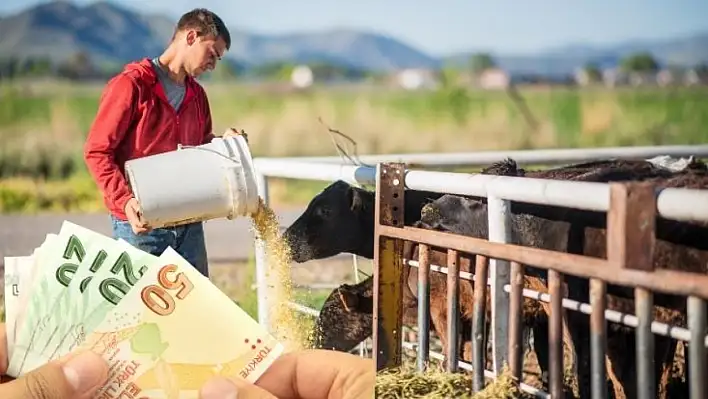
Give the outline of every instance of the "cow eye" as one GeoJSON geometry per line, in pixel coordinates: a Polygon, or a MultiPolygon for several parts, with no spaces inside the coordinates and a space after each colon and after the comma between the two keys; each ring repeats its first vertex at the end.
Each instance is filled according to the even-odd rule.
{"type": "Polygon", "coordinates": [[[330,212],[329,208],[326,208],[322,207],[317,209],[317,216],[319,216],[321,218],[328,218],[330,214],[330,212]]]}

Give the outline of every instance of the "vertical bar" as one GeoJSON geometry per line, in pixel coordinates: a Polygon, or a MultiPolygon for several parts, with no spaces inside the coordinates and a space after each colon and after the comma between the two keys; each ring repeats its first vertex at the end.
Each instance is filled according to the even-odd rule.
{"type": "MultiPolygon", "coordinates": [[[[360,282],[358,262],[358,258],[356,254],[352,254],[352,258],[354,275],[355,283],[359,283],[360,282]]],[[[366,353],[366,338],[365,340],[361,342],[358,346],[359,356],[361,357],[365,357],[366,353]]]]}
{"type": "Polygon", "coordinates": [[[561,287],[563,278],[559,271],[552,270],[548,270],[548,274],[549,290],[551,298],[551,312],[549,326],[549,345],[550,393],[552,398],[563,398],[563,358],[562,321],[562,296],[561,287]]]}
{"type": "Polygon", "coordinates": [[[448,270],[447,277],[447,308],[448,312],[447,317],[448,348],[447,349],[447,372],[456,372],[458,368],[458,346],[459,336],[458,332],[459,316],[459,255],[457,251],[453,250],[448,250],[447,257],[447,266],[448,270]]]}
{"type": "Polygon", "coordinates": [[[377,371],[391,367],[395,367],[401,365],[402,345],[402,297],[403,275],[403,240],[381,236],[380,231],[380,225],[399,227],[404,226],[404,164],[400,163],[383,164],[377,164],[375,216],[374,287],[373,341],[373,353],[377,371]]]}
{"type": "Polygon", "coordinates": [[[476,255],[473,307],[472,337],[473,379],[472,384],[474,393],[481,391],[484,387],[484,375],[486,352],[485,328],[487,287],[488,273],[488,258],[480,255],[476,255]]]}
{"type": "MultiPolygon", "coordinates": [[[[256,237],[255,242],[255,264],[256,270],[255,275],[256,281],[257,307],[258,321],[267,331],[272,332],[270,325],[269,313],[270,307],[269,300],[268,271],[267,252],[266,243],[256,237]]],[[[269,205],[269,196],[268,181],[266,176],[262,174],[256,174],[257,192],[259,196],[263,201],[264,205],[269,205]]]]}
{"type": "MultiPolygon", "coordinates": [[[[503,287],[509,283],[509,272],[510,264],[507,260],[491,259],[492,277],[491,291],[492,299],[492,323],[493,365],[495,375],[499,375],[504,365],[508,363],[508,329],[509,299],[503,287]]],[[[488,204],[489,242],[511,243],[511,213],[508,201],[490,195],[487,200],[488,204]]]]}
{"type": "Polygon", "coordinates": [[[511,373],[517,384],[521,382],[523,360],[522,334],[523,330],[522,325],[523,299],[524,275],[524,270],[522,265],[517,262],[511,262],[510,275],[511,288],[510,299],[509,326],[509,356],[511,373]]]}
{"type": "Polygon", "coordinates": [[[629,183],[610,183],[610,202],[607,214],[607,257],[609,261],[614,263],[617,267],[648,271],[654,271],[653,259],[655,243],[656,196],[654,186],[645,182],[633,182],[629,183]]]}
{"type": "Polygon", "coordinates": [[[654,399],[656,396],[656,381],[654,373],[655,369],[655,353],[654,336],[651,330],[651,326],[653,315],[653,295],[649,290],[641,288],[635,288],[635,312],[638,319],[638,324],[635,330],[636,337],[637,387],[638,398],[643,399],[654,399]]]}
{"type": "Polygon", "coordinates": [[[606,326],[605,311],[607,306],[606,289],[606,285],[604,281],[597,279],[590,279],[590,303],[592,310],[590,321],[591,321],[591,334],[590,338],[591,352],[591,387],[592,399],[607,399],[608,395],[607,384],[607,376],[605,359],[607,349],[606,326]]]}
{"type": "Polygon", "coordinates": [[[425,371],[429,360],[429,338],[430,306],[430,287],[429,282],[430,258],[430,250],[428,245],[420,243],[419,248],[418,287],[417,285],[418,294],[418,344],[417,367],[420,372],[425,371]]]}
{"type": "Polygon", "coordinates": [[[708,393],[705,386],[706,380],[707,363],[706,359],[705,336],[708,331],[706,319],[706,303],[704,299],[692,296],[688,298],[688,325],[690,332],[689,355],[689,386],[691,399],[704,399],[708,393]]]}

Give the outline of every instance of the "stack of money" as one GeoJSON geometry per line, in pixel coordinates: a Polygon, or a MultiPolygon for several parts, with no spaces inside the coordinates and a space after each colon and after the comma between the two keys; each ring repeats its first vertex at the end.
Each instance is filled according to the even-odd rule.
{"type": "Polygon", "coordinates": [[[121,240],[115,240],[65,220],[58,234],[48,234],[45,241],[30,256],[5,258],[5,303],[9,361],[8,376],[18,377],[46,363],[78,350],[92,350],[106,358],[110,368],[109,379],[97,396],[102,398],[135,397],[198,397],[198,390],[207,380],[217,375],[241,377],[254,383],[281,353],[284,347],[261,326],[169,246],[158,258],[140,250],[121,240]]]}

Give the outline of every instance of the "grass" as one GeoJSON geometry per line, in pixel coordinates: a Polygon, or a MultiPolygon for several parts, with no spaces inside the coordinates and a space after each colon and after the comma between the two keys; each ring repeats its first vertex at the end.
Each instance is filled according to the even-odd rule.
{"type": "MultiPolygon", "coordinates": [[[[210,97],[215,132],[219,134],[231,126],[246,129],[254,157],[337,155],[331,137],[320,119],[356,140],[359,153],[447,152],[483,150],[678,144],[703,144],[708,138],[708,105],[706,88],[591,90],[555,89],[521,89],[520,93],[531,112],[528,116],[506,92],[484,92],[455,89],[435,92],[407,92],[386,90],[338,91],[318,89],[305,93],[282,93],[230,84],[206,87],[210,97]]],[[[83,212],[104,209],[101,200],[83,162],[82,147],[96,110],[102,84],[68,86],[59,82],[27,82],[0,85],[0,198],[0,212],[78,211],[83,212]]],[[[272,179],[271,196],[274,205],[304,204],[328,183],[272,179]]]]}

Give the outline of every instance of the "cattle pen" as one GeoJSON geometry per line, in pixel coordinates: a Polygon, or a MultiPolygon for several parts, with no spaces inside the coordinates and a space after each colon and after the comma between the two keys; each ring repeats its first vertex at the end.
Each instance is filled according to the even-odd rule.
{"type": "MultiPolygon", "coordinates": [[[[639,184],[613,184],[555,181],[526,178],[405,169],[404,164],[385,162],[394,160],[424,165],[429,154],[360,157],[363,161],[376,163],[376,167],[338,164],[339,158],[260,158],[255,160],[262,197],[267,201],[267,176],[321,180],[343,180],[353,184],[376,184],[376,247],[374,263],[374,355],[378,370],[400,364],[402,347],[417,349],[419,369],[423,369],[429,356],[443,356],[449,372],[462,368],[472,371],[475,392],[483,386],[484,379],[498,375],[503,364],[509,364],[513,375],[518,378],[521,372],[521,303],[525,296],[550,303],[550,395],[556,399],[562,390],[561,313],[562,307],[591,315],[591,355],[593,398],[606,398],[605,371],[606,319],[637,328],[637,360],[638,398],[655,397],[655,375],[648,352],[654,347],[654,333],[689,342],[689,381],[691,398],[705,398],[706,353],[705,344],[706,322],[705,301],[708,297],[708,276],[668,270],[647,270],[646,258],[652,254],[655,215],[677,221],[708,221],[708,190],[666,189],[655,195],[654,188],[639,184]],[[602,259],[510,245],[510,200],[546,206],[555,206],[607,213],[608,258],[602,259]],[[402,342],[400,302],[403,262],[419,270],[418,298],[427,298],[427,276],[430,271],[448,274],[448,320],[456,320],[459,279],[473,280],[475,286],[474,335],[472,364],[459,361],[457,323],[448,323],[448,354],[429,353],[427,300],[419,300],[419,334],[417,343],[402,342]],[[489,208],[489,239],[484,240],[402,226],[401,212],[405,198],[404,188],[485,197],[489,208]],[[652,321],[652,296],[654,292],[688,295],[688,330],[652,321]],[[636,294],[636,316],[606,309],[606,283],[634,287],[636,294]],[[561,297],[560,288],[565,274],[590,278],[590,305],[561,297]],[[493,370],[484,370],[483,341],[478,340],[485,316],[484,300],[487,284],[491,292],[491,333],[493,370]],[[548,270],[549,293],[536,292],[523,287],[524,264],[548,270]],[[431,247],[448,248],[447,267],[429,264],[427,254],[431,247]],[[475,273],[460,273],[457,261],[462,253],[477,255],[475,273]],[[420,243],[420,256],[417,262],[403,257],[402,241],[420,243]]],[[[686,156],[708,156],[708,146],[655,147],[454,154],[447,158],[442,154],[435,154],[430,166],[479,166],[510,157],[522,163],[553,164],[613,157],[644,158],[661,155],[686,156]]],[[[259,321],[268,327],[268,290],[276,289],[265,284],[265,246],[257,239],[256,250],[259,321]]],[[[547,393],[522,384],[521,389],[541,397],[548,397],[547,393]]],[[[296,309],[315,315],[318,311],[293,304],[296,309]]]]}

